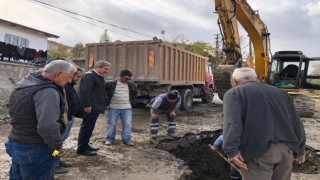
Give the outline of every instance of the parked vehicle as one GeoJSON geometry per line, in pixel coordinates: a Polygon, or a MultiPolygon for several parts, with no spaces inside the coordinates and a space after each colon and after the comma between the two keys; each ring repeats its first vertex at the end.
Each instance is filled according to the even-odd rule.
{"type": "Polygon", "coordinates": [[[105,60],[110,62],[112,66],[109,72],[106,76],[106,80],[117,79],[119,72],[123,69],[129,69],[133,74],[133,80],[137,85],[139,91],[138,94],[137,102],[145,105],[148,104],[151,99],[159,94],[168,92],[172,90],[177,90],[180,92],[182,99],[181,108],[188,110],[192,109],[193,98],[201,98],[203,103],[211,103],[214,95],[214,82],[211,63],[207,62],[208,58],[175,46],[175,45],[167,42],[163,42],[159,39],[155,38],[153,40],[145,41],[129,41],[123,42],[119,41],[104,43],[100,43],[86,44],[86,61],[85,59],[86,70],[93,68],[94,62],[100,60],[105,60]]]}

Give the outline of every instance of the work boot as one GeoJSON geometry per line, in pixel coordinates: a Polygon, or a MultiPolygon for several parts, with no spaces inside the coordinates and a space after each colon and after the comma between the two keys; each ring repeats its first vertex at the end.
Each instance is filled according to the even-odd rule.
{"type": "Polygon", "coordinates": [[[150,137],[151,139],[156,140],[157,138],[157,134],[151,134],[150,137]]]}
{"type": "Polygon", "coordinates": [[[151,133],[150,138],[149,144],[153,145],[156,144],[157,136],[157,134],[152,134],[151,133]]]}
{"type": "Polygon", "coordinates": [[[71,167],[73,165],[69,162],[67,162],[60,160],[59,162],[59,166],[65,168],[71,167]]]}
{"type": "Polygon", "coordinates": [[[55,168],[55,172],[54,170],[55,174],[64,174],[69,172],[70,171],[66,168],[60,166],[56,166],[55,168]]]}
{"type": "Polygon", "coordinates": [[[168,136],[173,138],[177,138],[177,135],[176,137],[175,132],[168,132],[167,134],[168,136]]]}

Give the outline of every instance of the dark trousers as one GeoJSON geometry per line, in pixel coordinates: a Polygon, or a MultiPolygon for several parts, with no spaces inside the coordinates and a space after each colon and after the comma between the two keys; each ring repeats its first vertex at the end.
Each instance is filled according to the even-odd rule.
{"type": "MultiPolygon", "coordinates": [[[[168,134],[173,133],[175,132],[176,126],[175,118],[170,116],[170,111],[168,110],[159,110],[154,112],[154,113],[158,114],[158,117],[153,119],[151,117],[150,120],[150,133],[153,135],[157,135],[159,127],[159,116],[162,114],[160,113],[164,113],[166,114],[167,122],[167,132],[168,134]]],[[[151,108],[151,113],[153,113],[153,111],[151,108]]]]}
{"type": "Polygon", "coordinates": [[[99,113],[89,113],[91,114],[84,113],[82,125],[79,132],[78,141],[78,146],[77,151],[79,152],[83,152],[89,149],[89,144],[90,138],[94,129],[96,122],[97,119],[99,115],[99,113]]]}

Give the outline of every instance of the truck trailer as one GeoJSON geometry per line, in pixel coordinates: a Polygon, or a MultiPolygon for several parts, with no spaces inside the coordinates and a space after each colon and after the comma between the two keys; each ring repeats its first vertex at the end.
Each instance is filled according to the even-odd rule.
{"type": "Polygon", "coordinates": [[[86,44],[86,50],[85,67],[87,71],[93,68],[96,61],[105,60],[111,63],[111,68],[105,78],[108,80],[118,79],[119,73],[122,69],[127,69],[131,71],[133,75],[132,80],[138,87],[137,104],[147,105],[154,96],[174,90],[178,90],[182,98],[181,103],[181,109],[189,110],[192,108],[193,98],[201,98],[203,103],[211,103],[214,95],[214,81],[211,64],[208,62],[208,58],[194,53],[178,47],[171,43],[164,42],[160,39],[154,38],[153,40],[139,41],[128,41],[124,42],[120,41],[101,43],[86,44]]]}

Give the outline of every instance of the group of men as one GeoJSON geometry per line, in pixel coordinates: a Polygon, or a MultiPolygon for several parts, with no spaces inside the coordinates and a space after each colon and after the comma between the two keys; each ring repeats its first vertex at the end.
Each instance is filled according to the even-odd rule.
{"type": "MultiPolygon", "coordinates": [[[[12,162],[9,174],[11,179],[54,179],[54,171],[62,173],[69,171],[66,168],[71,166],[70,163],[65,162],[60,159],[61,151],[64,141],[69,137],[75,117],[83,118],[78,137],[77,155],[93,156],[97,155],[98,147],[93,147],[89,144],[98,116],[106,111],[108,120],[107,127],[106,145],[112,145],[115,140],[117,120],[120,116],[122,123],[122,133],[121,135],[123,144],[133,147],[134,143],[131,140],[132,118],[132,107],[134,106],[138,91],[136,85],[130,81],[132,77],[132,73],[126,69],[121,71],[117,80],[105,81],[104,77],[108,72],[111,66],[110,62],[104,61],[97,61],[94,65],[94,69],[84,73],[82,69],[76,67],[70,63],[64,60],[53,60],[46,65],[42,71],[37,71],[27,75],[21,81],[17,83],[9,101],[9,113],[12,119],[11,121],[12,129],[5,144],[7,152],[12,159],[12,162]],[[73,86],[80,80],[79,96],[73,86]]],[[[150,132],[153,136],[157,135],[160,110],[166,111],[168,119],[168,134],[173,135],[175,127],[175,110],[180,105],[181,98],[178,92],[170,92],[159,96],[152,101],[150,132]]]]}
{"type": "MultiPolygon", "coordinates": [[[[132,108],[135,104],[138,91],[136,86],[132,81],[132,73],[125,69],[120,72],[117,80],[105,81],[104,77],[112,66],[108,61],[97,61],[93,69],[85,73],[68,62],[63,60],[53,60],[44,67],[43,72],[35,72],[27,75],[17,84],[9,100],[9,111],[11,118],[12,129],[5,144],[7,152],[12,158],[12,164],[10,170],[10,179],[53,179],[55,168],[71,166],[69,164],[61,160],[59,156],[63,143],[68,138],[75,116],[83,119],[79,133],[77,151],[78,155],[92,156],[97,155],[98,147],[92,147],[89,142],[99,114],[107,112],[107,132],[105,145],[111,145],[115,142],[117,120],[120,116],[122,123],[122,143],[129,146],[135,145],[131,140],[132,118],[132,108]],[[80,83],[79,98],[73,86],[79,79],[80,83]]],[[[221,147],[228,157],[240,170],[240,174],[232,169],[231,175],[232,179],[290,180],[293,162],[301,163],[305,162],[305,144],[306,140],[303,125],[289,95],[275,87],[258,82],[258,78],[254,70],[249,68],[236,68],[232,76],[235,86],[224,95],[223,110],[224,114],[223,135],[223,145],[221,136],[214,144],[216,150],[221,147]]],[[[181,98],[178,91],[174,91],[162,94],[151,100],[150,105],[151,109],[150,132],[152,139],[158,135],[159,117],[163,109],[166,113],[168,127],[167,132],[169,136],[174,135],[176,124],[175,120],[176,110],[180,108],[181,98]]]]}

